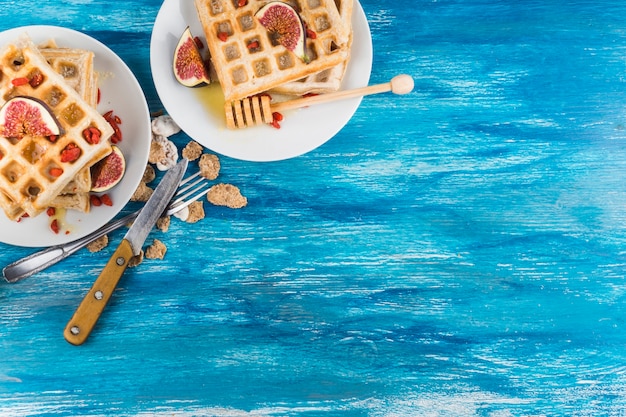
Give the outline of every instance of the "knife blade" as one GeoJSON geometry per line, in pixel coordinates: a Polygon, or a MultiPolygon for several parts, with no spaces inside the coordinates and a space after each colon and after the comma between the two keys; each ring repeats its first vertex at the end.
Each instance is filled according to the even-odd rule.
{"type": "Polygon", "coordinates": [[[74,345],[80,345],[84,343],[92,331],[132,257],[140,254],[144,242],[154,225],[165,209],[176,190],[186,170],[188,163],[187,159],[183,159],[167,172],[109,260],[89,291],[85,296],[65,328],[64,336],[67,341],[74,345]]]}

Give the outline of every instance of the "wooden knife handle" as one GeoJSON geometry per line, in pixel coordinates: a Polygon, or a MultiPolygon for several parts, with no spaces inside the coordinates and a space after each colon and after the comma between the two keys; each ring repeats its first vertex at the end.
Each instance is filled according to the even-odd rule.
{"type": "Polygon", "coordinates": [[[134,256],[132,248],[128,241],[124,238],[87,294],[83,299],[79,306],[65,328],[64,332],[64,336],[67,341],[74,345],[80,345],[85,342],[94,327],[128,265],[129,260],[134,256]]]}

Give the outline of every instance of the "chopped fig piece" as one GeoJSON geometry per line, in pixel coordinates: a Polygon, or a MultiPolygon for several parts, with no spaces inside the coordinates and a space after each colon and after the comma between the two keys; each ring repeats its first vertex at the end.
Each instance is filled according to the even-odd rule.
{"type": "Polygon", "coordinates": [[[187,87],[195,87],[210,84],[211,80],[203,59],[198,48],[198,45],[191,33],[188,26],[179,39],[174,53],[173,66],[174,75],[179,83],[187,87]]]}
{"type": "Polygon", "coordinates": [[[0,134],[8,138],[21,139],[26,136],[39,137],[54,137],[55,139],[63,133],[61,126],[49,107],[42,101],[32,97],[20,96],[16,96],[5,103],[0,110],[0,134]]]}
{"type": "Polygon", "coordinates": [[[91,167],[92,187],[91,191],[96,192],[103,192],[109,190],[120,182],[124,174],[126,166],[124,156],[119,148],[113,145],[111,153],[91,167]]]}
{"type": "Polygon", "coordinates": [[[303,62],[307,63],[311,60],[305,51],[305,33],[304,25],[300,17],[294,8],[285,3],[274,1],[267,4],[257,11],[255,15],[261,24],[267,30],[271,42],[275,44],[280,44],[300,58],[303,62]]]}

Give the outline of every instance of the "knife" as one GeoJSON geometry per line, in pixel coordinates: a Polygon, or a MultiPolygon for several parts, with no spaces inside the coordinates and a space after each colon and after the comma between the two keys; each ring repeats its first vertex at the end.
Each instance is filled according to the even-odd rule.
{"type": "Polygon", "coordinates": [[[80,345],[84,343],[93,329],[132,257],[140,254],[142,247],[149,233],[165,209],[176,190],[186,170],[188,163],[187,159],[183,159],[167,172],[115,251],[68,323],[64,331],[64,338],[73,345],[80,345]]]}

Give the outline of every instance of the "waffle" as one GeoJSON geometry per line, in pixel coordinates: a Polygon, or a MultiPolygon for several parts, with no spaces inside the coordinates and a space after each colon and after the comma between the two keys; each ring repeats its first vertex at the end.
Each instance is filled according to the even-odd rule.
{"type": "Polygon", "coordinates": [[[26,136],[18,140],[6,138],[1,134],[3,126],[0,125],[0,192],[4,195],[0,202],[10,218],[13,213],[5,204],[7,200],[18,206],[30,216],[35,216],[50,207],[52,202],[77,174],[111,152],[111,146],[108,140],[114,131],[106,120],[92,107],[51,67],[26,34],[14,41],[0,50],[0,107],[14,96],[25,96],[35,98],[45,102],[61,125],[64,133],[53,142],[44,137],[26,136]],[[69,146],[74,146],[80,149],[80,155],[72,162],[63,162],[60,155],[69,146]],[[90,144],[83,136],[83,131],[91,127],[98,129],[101,134],[101,139],[98,143],[90,144]],[[28,83],[15,86],[13,80],[25,78],[32,80],[35,74],[42,74],[42,81],[34,87],[28,83]],[[49,173],[54,168],[61,168],[62,173],[56,178],[49,173]]]}
{"type": "Polygon", "coordinates": [[[237,7],[238,2],[234,0],[195,0],[196,7],[206,38],[213,65],[227,101],[237,100],[269,90],[290,81],[294,81],[343,63],[348,59],[351,28],[345,25],[333,0],[301,0],[285,1],[297,10],[304,23],[316,33],[316,39],[307,41],[307,52],[311,61],[307,64],[281,45],[273,45],[265,29],[253,15],[269,1],[265,0],[248,0],[245,6],[237,7]],[[248,45],[253,41],[260,43],[258,48],[249,49],[248,45]],[[220,40],[219,34],[229,34],[225,40],[220,40]]]}
{"type": "Polygon", "coordinates": [[[94,53],[88,50],[56,47],[57,48],[39,48],[42,55],[53,69],[62,76],[67,84],[78,92],[89,105],[95,108],[97,104],[97,75],[93,67],[94,53]]]}
{"type": "MultiPolygon", "coordinates": [[[[339,90],[349,61],[349,55],[345,62],[343,62],[330,68],[295,81],[288,82],[270,90],[270,93],[275,93],[287,95],[299,96],[312,93],[315,94],[321,94],[339,90]]],[[[353,0],[337,0],[339,13],[344,24],[351,29],[352,24],[353,4],[353,0]]],[[[351,48],[352,40],[352,30],[348,39],[348,48],[351,48]]],[[[309,44],[314,41],[307,38],[309,44]]]]}
{"type": "Polygon", "coordinates": [[[5,192],[0,191],[0,206],[4,211],[6,216],[11,220],[17,220],[25,214],[24,210],[17,204],[12,201],[8,196],[3,193],[5,192]]]}
{"type": "MultiPolygon", "coordinates": [[[[88,50],[67,48],[60,48],[53,44],[43,48],[39,45],[42,55],[54,70],[62,76],[68,85],[78,92],[88,105],[94,108],[97,106],[97,76],[93,65],[94,53],[88,50]]],[[[64,189],[59,196],[54,199],[50,206],[57,208],[75,209],[87,213],[90,209],[89,192],[91,188],[91,175],[90,170],[87,166],[76,175],[64,189]]]]}

